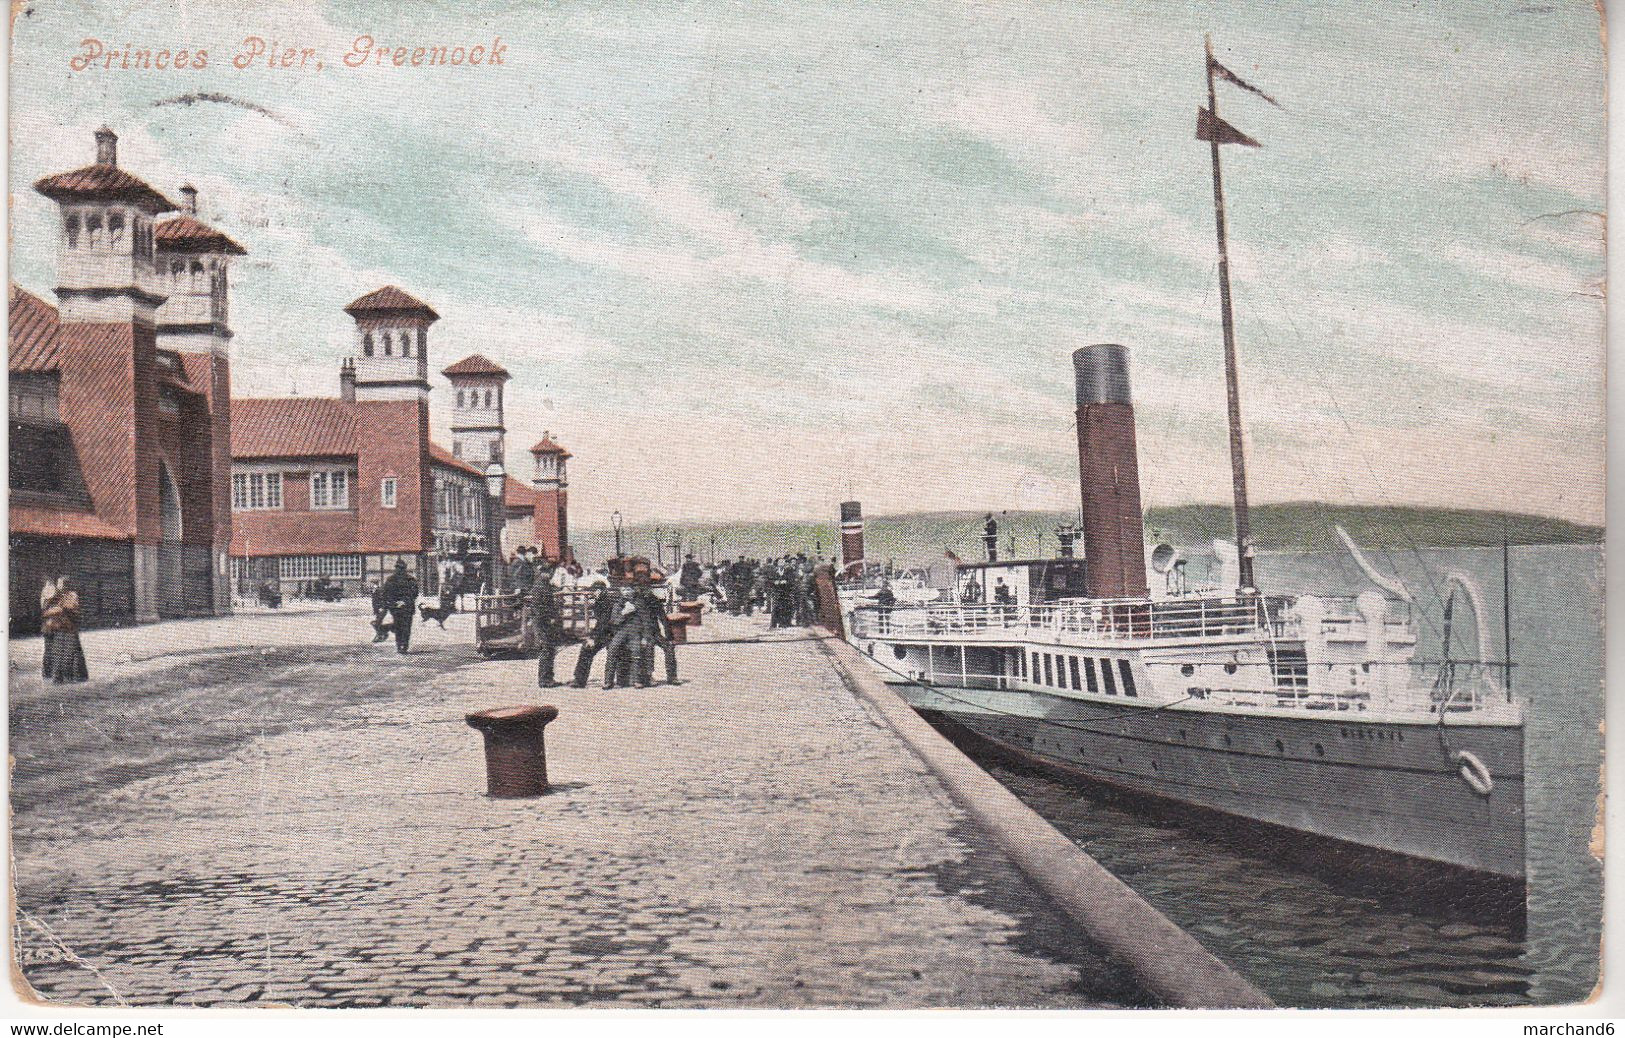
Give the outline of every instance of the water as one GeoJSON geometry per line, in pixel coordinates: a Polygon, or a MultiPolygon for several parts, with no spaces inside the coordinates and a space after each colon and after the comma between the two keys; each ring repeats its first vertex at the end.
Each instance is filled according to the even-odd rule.
{"type": "MultiPolygon", "coordinates": [[[[1188,824],[1137,814],[1067,783],[990,759],[982,761],[1005,784],[1143,896],[1283,1005],[1323,1006],[1564,1004],[1585,999],[1598,977],[1602,900],[1601,866],[1588,852],[1600,783],[1603,662],[1602,627],[1603,577],[1601,549],[1594,546],[1535,546],[1511,550],[1514,688],[1526,705],[1526,832],[1529,881],[1526,937],[1499,924],[1408,907],[1402,897],[1357,888],[1341,877],[1294,869],[1249,851],[1245,840],[1218,842],[1188,824]]],[[[1451,570],[1467,574],[1481,589],[1491,641],[1482,658],[1501,659],[1501,551],[1497,548],[1371,553],[1378,568],[1402,576],[1422,610],[1420,658],[1438,658],[1442,607],[1435,593],[1451,570]]],[[[1260,557],[1258,578],[1265,590],[1344,593],[1370,586],[1346,555],[1312,553],[1260,557]]],[[[1477,657],[1470,615],[1457,600],[1455,657],[1477,657]]]]}

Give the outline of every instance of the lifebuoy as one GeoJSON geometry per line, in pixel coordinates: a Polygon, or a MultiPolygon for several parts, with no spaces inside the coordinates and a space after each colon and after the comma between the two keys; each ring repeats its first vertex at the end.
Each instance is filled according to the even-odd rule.
{"type": "Polygon", "coordinates": [[[1459,777],[1479,796],[1487,797],[1495,787],[1488,769],[1476,755],[1466,750],[1452,752],[1451,759],[1457,765],[1459,777]]]}

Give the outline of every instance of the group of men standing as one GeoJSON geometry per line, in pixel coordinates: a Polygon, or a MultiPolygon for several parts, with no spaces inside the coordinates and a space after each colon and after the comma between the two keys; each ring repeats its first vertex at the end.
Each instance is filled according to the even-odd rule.
{"type": "MultiPolygon", "coordinates": [[[[654,651],[659,648],[664,654],[666,684],[678,685],[676,654],[664,600],[652,590],[648,573],[635,574],[631,588],[611,586],[602,589],[590,608],[591,629],[577,659],[572,682],[573,687],[585,688],[590,677],[593,660],[601,652],[605,653],[603,688],[610,689],[620,687],[650,687],[653,682],[654,651]]],[[[552,685],[552,660],[550,652],[545,661],[545,673],[538,676],[543,688],[552,685]]]]}
{"type": "Polygon", "coordinates": [[[816,561],[801,553],[761,561],[745,557],[713,566],[708,583],[718,608],[734,615],[753,615],[757,608],[765,609],[770,615],[770,628],[813,625],[817,620],[816,561]]]}

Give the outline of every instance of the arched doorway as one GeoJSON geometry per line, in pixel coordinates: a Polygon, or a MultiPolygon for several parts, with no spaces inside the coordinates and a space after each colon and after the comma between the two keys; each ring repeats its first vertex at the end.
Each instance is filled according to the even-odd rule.
{"type": "Polygon", "coordinates": [[[157,555],[157,589],[158,611],[161,618],[185,616],[185,586],[183,566],[182,532],[182,510],[179,492],[166,463],[159,461],[159,497],[160,539],[157,555]]]}

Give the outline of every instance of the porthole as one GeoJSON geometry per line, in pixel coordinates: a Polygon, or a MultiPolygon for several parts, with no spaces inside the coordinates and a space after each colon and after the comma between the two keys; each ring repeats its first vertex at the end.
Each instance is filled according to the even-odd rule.
{"type": "Polygon", "coordinates": [[[893,651],[896,659],[901,660],[905,659],[907,654],[906,648],[900,645],[893,646],[893,651]]]}
{"type": "Polygon", "coordinates": [[[1225,734],[1222,736],[1223,744],[1227,747],[1232,746],[1232,740],[1230,734],[1225,734]]]}
{"type": "Polygon", "coordinates": [[[1284,752],[1284,745],[1281,739],[1277,739],[1274,744],[1277,751],[1280,752],[1284,752]]]}
{"type": "Polygon", "coordinates": [[[1234,662],[1227,662],[1224,666],[1224,672],[1228,675],[1234,675],[1237,671],[1237,664],[1234,662]]]}
{"type": "Polygon", "coordinates": [[[1153,771],[1160,771],[1160,768],[1158,764],[1155,760],[1150,761],[1153,771]]]}
{"type": "Polygon", "coordinates": [[[1313,747],[1314,751],[1317,756],[1323,757],[1325,753],[1323,746],[1319,743],[1315,743],[1313,747]]]}
{"type": "Polygon", "coordinates": [[[1180,729],[1178,733],[1179,737],[1182,741],[1187,741],[1188,739],[1187,731],[1184,729],[1180,729]]]}
{"type": "Polygon", "coordinates": [[[1194,665],[1187,663],[1181,666],[1181,672],[1182,676],[1189,677],[1193,675],[1195,670],[1194,665]]]}
{"type": "Polygon", "coordinates": [[[1361,665],[1362,672],[1369,673],[1370,669],[1370,662],[1363,662],[1361,665]]]}

